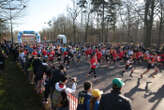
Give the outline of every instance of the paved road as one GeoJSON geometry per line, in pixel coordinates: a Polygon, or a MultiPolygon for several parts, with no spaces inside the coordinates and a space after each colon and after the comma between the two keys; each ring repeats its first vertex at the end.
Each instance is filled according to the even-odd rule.
{"type": "MultiPolygon", "coordinates": [[[[164,108],[164,80],[163,82],[164,76],[164,71],[163,71],[156,76],[156,78],[153,78],[149,77],[152,72],[153,74],[153,71],[151,71],[147,74],[145,75],[143,79],[140,79],[140,73],[141,73],[147,69],[143,67],[137,67],[134,74],[134,77],[132,78],[129,77],[129,73],[127,71],[125,74],[123,78],[122,77],[123,80],[126,84],[122,90],[122,92],[123,94],[131,99],[133,104],[134,110],[163,110],[164,108]]],[[[93,82],[94,86],[94,88],[97,88],[102,90],[106,93],[110,92],[112,86],[111,85],[112,79],[116,77],[121,77],[120,74],[120,73],[124,67],[122,66],[114,67],[116,66],[110,66],[104,65],[100,66],[98,70],[97,71],[98,76],[95,80],[93,77],[93,76],[89,78],[88,79],[87,74],[89,70],[89,66],[87,63],[84,63],[80,64],[73,64],[71,69],[68,72],[69,75],[74,76],[78,78],[78,91],[82,90],[83,88],[83,84],[84,82],[89,80],[93,82]]],[[[77,91],[76,95],[78,93],[77,91]]]]}

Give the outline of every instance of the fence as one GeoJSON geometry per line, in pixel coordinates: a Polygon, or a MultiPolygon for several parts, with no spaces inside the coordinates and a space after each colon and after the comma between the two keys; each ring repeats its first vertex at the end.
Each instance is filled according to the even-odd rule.
{"type": "Polygon", "coordinates": [[[69,110],[76,110],[78,103],[78,99],[74,96],[72,94],[68,94],[69,102],[69,110]]]}

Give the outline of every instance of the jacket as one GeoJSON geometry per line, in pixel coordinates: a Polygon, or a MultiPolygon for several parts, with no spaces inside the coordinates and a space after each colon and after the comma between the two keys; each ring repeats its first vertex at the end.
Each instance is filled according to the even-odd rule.
{"type": "Polygon", "coordinates": [[[88,92],[87,94],[87,91],[81,91],[78,96],[78,103],[77,110],[90,110],[90,100],[91,96],[88,92]]]}
{"type": "Polygon", "coordinates": [[[122,96],[120,92],[116,91],[113,90],[112,92],[108,94],[102,95],[102,97],[100,101],[99,109],[97,110],[132,110],[131,102],[130,99],[126,98],[127,97],[122,96]]]}

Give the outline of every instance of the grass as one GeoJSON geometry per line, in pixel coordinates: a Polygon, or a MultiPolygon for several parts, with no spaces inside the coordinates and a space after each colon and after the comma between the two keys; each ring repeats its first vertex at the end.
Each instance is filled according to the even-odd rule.
{"type": "Polygon", "coordinates": [[[42,108],[44,108],[41,102],[41,97],[38,95],[36,93],[33,87],[34,86],[31,86],[27,80],[27,76],[25,76],[23,72],[21,70],[17,65],[16,63],[12,61],[12,58],[9,58],[6,62],[6,67],[2,75],[0,75],[0,110],[45,110],[42,108]]]}

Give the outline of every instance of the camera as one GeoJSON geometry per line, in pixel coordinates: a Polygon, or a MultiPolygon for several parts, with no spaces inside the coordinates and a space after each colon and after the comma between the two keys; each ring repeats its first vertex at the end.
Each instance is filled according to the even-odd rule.
{"type": "Polygon", "coordinates": [[[76,82],[77,80],[77,78],[75,77],[69,77],[69,80],[73,82],[76,82]]]}

